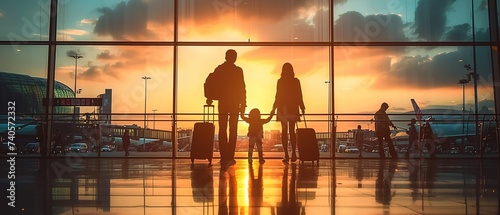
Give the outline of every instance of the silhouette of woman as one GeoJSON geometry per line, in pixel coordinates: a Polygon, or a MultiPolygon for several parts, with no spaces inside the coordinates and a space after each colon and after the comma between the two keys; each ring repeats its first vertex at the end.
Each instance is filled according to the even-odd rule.
{"type": "Polygon", "coordinates": [[[277,82],[277,89],[274,103],[272,113],[277,109],[277,120],[281,122],[282,130],[282,142],[284,153],[284,157],[283,162],[289,162],[288,145],[288,137],[289,137],[292,150],[292,156],[291,161],[295,162],[297,158],[296,153],[296,146],[295,123],[300,120],[299,107],[304,115],[305,111],[305,108],[303,100],[301,87],[299,79],[295,78],[293,66],[288,62],[284,64],[283,63],[281,77],[277,82]]]}

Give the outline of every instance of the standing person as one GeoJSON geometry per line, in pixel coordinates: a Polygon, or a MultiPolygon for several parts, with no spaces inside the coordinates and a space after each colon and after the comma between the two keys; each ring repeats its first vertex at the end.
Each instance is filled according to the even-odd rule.
{"type": "Polygon", "coordinates": [[[65,151],[64,141],[61,133],[58,129],[54,138],[55,145],[54,143],[54,151],[53,149],[54,154],[57,154],[59,148],[60,151],[61,149],[61,153],[65,154],[66,149],[65,151]]]}
{"type": "Polygon", "coordinates": [[[129,156],[129,152],[130,140],[129,131],[127,130],[126,129],[122,137],[122,145],[125,152],[125,155],[123,155],[127,157],[129,156]]]}
{"type": "Polygon", "coordinates": [[[239,113],[245,113],[246,101],[246,88],[242,69],[234,64],[237,58],[237,51],[230,49],[225,52],[225,62],[215,68],[214,75],[215,90],[217,97],[210,97],[214,95],[207,95],[206,105],[212,105],[213,100],[218,100],[219,139],[220,152],[221,160],[221,164],[234,165],[236,162],[234,158],[237,136],[237,129],[239,113]],[[229,121],[229,137],[227,133],[228,123],[229,121]]]}
{"type": "Polygon", "coordinates": [[[282,132],[282,142],[284,153],[284,157],[283,162],[289,162],[288,145],[288,137],[290,138],[290,142],[292,149],[292,156],[291,161],[295,162],[297,158],[296,153],[296,141],[295,126],[296,122],[300,121],[299,107],[303,114],[305,114],[305,108],[303,100],[300,81],[295,76],[293,66],[287,62],[282,67],[281,78],[277,82],[277,88],[272,114],[277,108],[277,120],[281,122],[282,132]]]}
{"type": "Polygon", "coordinates": [[[428,121],[421,127],[420,137],[425,145],[430,156],[430,158],[436,158],[435,141],[436,143],[437,138],[433,131],[431,126],[429,122],[428,121]]]}
{"type": "Polygon", "coordinates": [[[274,114],[272,111],[270,115],[267,119],[261,119],[261,115],[259,109],[255,108],[250,111],[248,118],[241,112],[241,118],[249,124],[249,130],[248,132],[249,142],[248,161],[251,165],[252,161],[252,155],[255,144],[257,147],[259,159],[259,163],[264,163],[265,161],[263,157],[262,143],[263,133],[263,124],[268,123],[272,118],[274,114]]]}
{"type": "Polygon", "coordinates": [[[358,146],[359,154],[359,158],[362,158],[363,143],[364,139],[364,133],[362,129],[361,130],[361,125],[358,125],[355,134],[355,141],[357,148],[358,146]]]}
{"type": "Polygon", "coordinates": [[[409,125],[410,126],[408,131],[407,132],[409,140],[409,143],[407,151],[405,154],[405,157],[408,159],[411,153],[414,142],[418,140],[418,135],[417,130],[415,125],[416,123],[416,119],[414,118],[412,118],[409,125]]]}
{"type": "Polygon", "coordinates": [[[382,103],[380,109],[376,112],[374,117],[375,121],[375,131],[378,141],[380,158],[385,159],[384,142],[383,143],[384,139],[388,144],[390,154],[393,159],[397,159],[397,153],[396,153],[394,145],[390,136],[391,132],[389,127],[392,126],[395,130],[396,128],[395,126],[389,118],[386,112],[386,111],[389,107],[389,106],[386,102],[382,103]]]}

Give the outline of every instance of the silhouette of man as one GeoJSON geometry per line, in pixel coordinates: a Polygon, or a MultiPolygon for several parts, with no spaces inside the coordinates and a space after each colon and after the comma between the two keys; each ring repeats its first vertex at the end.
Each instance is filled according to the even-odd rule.
{"type": "MultiPolygon", "coordinates": [[[[237,137],[237,127],[239,115],[245,112],[246,102],[246,88],[242,69],[234,64],[237,58],[237,51],[230,49],[226,51],[224,63],[215,68],[214,74],[216,74],[218,85],[217,89],[218,99],[219,141],[221,161],[221,164],[231,165],[235,163],[234,156],[237,137]],[[228,123],[229,121],[229,138],[227,133],[228,123]]],[[[210,106],[215,98],[207,98],[206,103],[210,106]]]]}
{"type": "Polygon", "coordinates": [[[389,127],[392,126],[393,128],[397,128],[395,126],[389,118],[386,112],[386,111],[389,107],[389,106],[386,102],[382,103],[380,109],[376,112],[374,117],[375,121],[375,131],[378,141],[380,158],[385,158],[384,146],[383,141],[385,140],[388,144],[389,150],[391,157],[395,159],[396,158],[398,157],[396,152],[395,149],[394,145],[390,136],[391,132],[389,127]]]}

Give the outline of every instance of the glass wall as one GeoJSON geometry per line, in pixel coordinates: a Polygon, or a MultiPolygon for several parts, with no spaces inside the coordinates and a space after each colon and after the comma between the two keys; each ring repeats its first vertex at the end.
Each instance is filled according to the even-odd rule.
{"type": "MultiPolygon", "coordinates": [[[[194,123],[201,121],[204,103],[203,84],[207,75],[223,62],[225,50],[233,49],[238,52],[237,65],[243,68],[247,94],[247,112],[256,107],[266,114],[271,111],[282,64],[289,61],[294,67],[296,77],[301,81],[307,117],[298,126],[315,128],[322,157],[332,157],[339,144],[353,144],[353,130],[359,125],[373,135],[373,114],[384,101],[390,105],[388,112],[399,128],[393,135],[404,134],[409,118],[416,117],[411,99],[433,120],[452,120],[451,126],[460,138],[449,139],[448,131],[436,125],[436,134],[451,147],[471,145],[496,154],[497,130],[493,115],[497,112],[495,85],[498,74],[497,53],[498,41],[490,36],[497,26],[491,27],[488,1],[457,0],[453,1],[410,0],[404,1],[321,0],[307,1],[298,0],[200,1],[154,0],[94,1],[67,0],[57,2],[57,13],[50,14],[50,1],[23,1],[22,5],[6,2],[0,4],[0,48],[0,72],[30,76],[41,80],[54,79],[54,98],[102,98],[103,105],[68,105],[54,109],[54,113],[61,115],[47,132],[34,131],[33,137],[49,136],[54,140],[58,130],[63,131],[65,152],[69,151],[69,144],[82,141],[88,144],[88,156],[122,156],[121,137],[126,129],[131,133],[134,156],[170,157],[188,157],[194,123]],[[107,153],[108,144],[113,152],[107,153]]],[[[282,157],[281,124],[274,120],[264,126],[266,147],[271,157],[282,157]]],[[[240,120],[238,130],[239,140],[237,150],[246,151],[248,125],[240,120]]],[[[33,93],[40,99],[46,98],[48,84],[33,93]]],[[[36,112],[29,114],[44,114],[43,104],[37,104],[36,112]]],[[[23,145],[37,140],[26,140],[23,145]]]]}

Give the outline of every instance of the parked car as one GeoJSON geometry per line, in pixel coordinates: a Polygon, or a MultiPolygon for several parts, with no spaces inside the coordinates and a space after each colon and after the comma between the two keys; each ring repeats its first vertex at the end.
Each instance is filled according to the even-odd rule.
{"type": "Polygon", "coordinates": [[[355,146],[347,146],[345,150],[345,153],[359,153],[359,149],[355,146]]]}
{"type": "Polygon", "coordinates": [[[337,149],[337,152],[342,153],[344,153],[346,148],[346,145],[339,145],[337,149]]]}
{"type": "Polygon", "coordinates": [[[477,152],[474,147],[475,146],[467,146],[464,148],[465,154],[469,155],[473,155],[477,154],[477,152]]]}
{"type": "Polygon", "coordinates": [[[52,150],[52,154],[57,155],[57,154],[61,154],[65,153],[66,150],[65,147],[60,145],[57,145],[53,147],[52,150]]]}
{"type": "Polygon", "coordinates": [[[79,152],[86,153],[88,151],[88,147],[86,143],[74,143],[70,145],[69,150],[73,152],[79,152]]]}
{"type": "Polygon", "coordinates": [[[107,145],[105,145],[101,148],[101,152],[111,152],[112,150],[111,146],[107,145]]]}
{"type": "Polygon", "coordinates": [[[39,153],[39,144],[38,142],[34,142],[32,143],[28,143],[24,148],[23,153],[28,154],[35,153],[39,153]]]}

